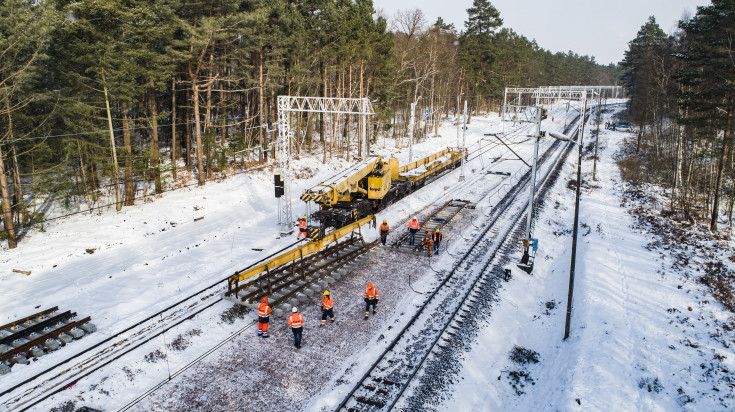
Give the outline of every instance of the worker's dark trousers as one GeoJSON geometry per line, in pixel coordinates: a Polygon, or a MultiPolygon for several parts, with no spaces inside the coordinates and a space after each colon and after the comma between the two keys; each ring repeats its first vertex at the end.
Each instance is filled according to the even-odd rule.
{"type": "Polygon", "coordinates": [[[381,232],[380,236],[382,244],[383,245],[385,245],[387,238],[388,233],[386,231],[385,233],[381,232]]]}
{"type": "Polygon", "coordinates": [[[435,241],[434,244],[435,254],[438,254],[439,250],[440,242],[442,241],[435,241]]]}
{"type": "Polygon", "coordinates": [[[419,229],[409,229],[409,245],[414,245],[415,243],[415,237],[418,230],[419,229]]]}
{"type": "Polygon", "coordinates": [[[326,323],[325,322],[327,319],[328,318],[332,320],[334,320],[335,316],[334,315],[333,308],[329,308],[331,309],[323,309],[322,312],[322,323],[326,323]]]}
{"type": "Polygon", "coordinates": [[[296,328],[292,328],[293,336],[294,334],[295,347],[297,348],[301,348],[301,341],[302,337],[303,327],[300,327],[296,328]]]}
{"type": "Polygon", "coordinates": [[[378,302],[378,299],[373,299],[365,298],[366,306],[365,312],[369,312],[371,305],[373,309],[374,311],[378,302]]]}

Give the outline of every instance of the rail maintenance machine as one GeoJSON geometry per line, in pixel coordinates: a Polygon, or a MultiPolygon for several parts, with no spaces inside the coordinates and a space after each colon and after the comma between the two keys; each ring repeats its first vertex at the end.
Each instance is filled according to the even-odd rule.
{"type": "Polygon", "coordinates": [[[311,215],[312,221],[319,221],[321,225],[308,227],[309,237],[313,239],[322,237],[328,228],[339,228],[378,212],[384,208],[447,173],[461,164],[462,156],[466,156],[466,151],[448,148],[401,167],[397,158],[384,159],[378,156],[371,157],[305,191],[300,198],[306,202],[314,202],[319,205],[319,210],[311,215]]]}

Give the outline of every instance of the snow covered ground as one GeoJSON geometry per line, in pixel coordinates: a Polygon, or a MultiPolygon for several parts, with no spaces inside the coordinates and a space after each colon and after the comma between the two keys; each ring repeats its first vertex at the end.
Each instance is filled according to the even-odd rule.
{"type": "Polygon", "coordinates": [[[575,165],[570,163],[551,198],[536,222],[535,234],[540,240],[540,249],[533,275],[529,277],[518,270],[502,294],[491,318],[487,320],[475,343],[467,352],[458,379],[440,410],[689,410],[710,411],[735,409],[735,358],[733,314],[714,301],[706,288],[692,277],[699,264],[732,255],[732,243],[725,243],[710,256],[702,253],[701,245],[685,251],[692,264],[675,267],[668,247],[658,249],[659,236],[649,233],[650,228],[641,224],[627,210],[638,205],[651,207],[625,194],[630,188],[622,181],[614,157],[627,133],[602,130],[600,134],[600,160],[597,166],[597,181],[591,181],[592,161],[588,155],[582,164],[586,188],[581,194],[580,227],[570,338],[563,342],[568,288],[572,225],[574,209],[574,191],[566,187],[568,180],[577,178],[575,165]],[[510,360],[515,346],[537,352],[537,364],[529,357],[520,362],[510,360]]]}
{"type": "MultiPolygon", "coordinates": [[[[569,271],[574,191],[567,188],[567,180],[575,178],[576,167],[571,159],[535,222],[535,235],[541,242],[533,276],[515,270],[463,360],[455,384],[446,389],[443,403],[426,408],[448,410],[733,410],[733,328],[735,321],[684,269],[673,270],[666,252],[648,246],[656,239],[626,211],[630,204],[622,202],[626,187],[621,181],[613,157],[627,133],[602,130],[598,182],[591,182],[591,159],[584,162],[586,186],[582,196],[580,236],[571,337],[562,342],[569,271]],[[537,352],[538,363],[518,364],[508,358],[515,345],[537,352]]],[[[77,215],[46,225],[45,232],[33,231],[16,250],[4,250],[0,257],[0,324],[34,312],[34,308],[55,306],[91,317],[100,331],[25,366],[15,366],[11,375],[0,376],[1,390],[204,287],[293,242],[293,238],[278,238],[270,169],[169,193],[153,202],[92,215],[77,215]],[[31,270],[30,277],[13,273],[12,269],[31,270]]],[[[289,333],[283,325],[273,326],[274,336],[265,349],[249,330],[138,405],[139,410],[171,410],[182,401],[193,410],[294,410],[322,387],[340,384],[334,380],[359,358],[369,357],[371,344],[381,339],[413,304],[414,288],[426,287],[432,278],[426,271],[396,274],[384,268],[387,301],[369,329],[346,338],[330,329],[310,337],[307,324],[303,357],[292,365],[277,358],[298,356],[291,351],[289,333]],[[318,350],[316,336],[337,346],[331,351],[318,350]],[[311,369],[318,360],[317,373],[305,376],[287,367],[311,369]],[[256,382],[277,373],[278,378],[255,390],[256,382]],[[247,403],[226,403],[247,395],[252,399],[247,403]]],[[[146,346],[38,406],[40,411],[71,404],[115,411],[179,368],[252,320],[250,315],[227,324],[218,313],[196,318],[168,336],[168,352],[162,343],[146,346]],[[144,358],[157,350],[168,353],[169,365],[159,359],[149,362],[144,358]],[[177,334],[187,343],[184,350],[169,350],[177,334]]],[[[320,153],[294,161],[297,175],[303,177],[293,181],[294,217],[307,212],[297,194],[350,165],[336,158],[323,165],[320,153]]],[[[457,182],[457,170],[389,208],[378,217],[393,222],[421,212],[457,182]]],[[[526,169],[524,164],[499,146],[467,165],[466,173],[486,167],[511,174],[526,169]]],[[[374,274],[358,274],[336,286],[337,313],[351,314],[361,306],[349,300],[374,274]]],[[[497,116],[475,117],[467,132],[468,147],[497,144],[484,134],[504,129],[497,116]]],[[[414,159],[456,144],[456,128],[448,123],[440,129],[440,137],[432,136],[414,146],[414,159]]],[[[404,163],[408,158],[408,148],[395,148],[395,141],[381,138],[373,148],[376,155],[395,155],[404,163]]],[[[532,142],[523,130],[510,138],[515,151],[529,161],[532,142]]],[[[498,183],[500,177],[488,175],[487,179],[455,196],[468,198],[498,183]]],[[[559,129],[565,110],[560,106],[552,109],[542,129],[559,129]]],[[[316,308],[304,314],[316,324],[316,308]]],[[[346,318],[344,328],[362,328],[346,318]]],[[[364,232],[369,241],[377,236],[372,230],[364,232]]]]}

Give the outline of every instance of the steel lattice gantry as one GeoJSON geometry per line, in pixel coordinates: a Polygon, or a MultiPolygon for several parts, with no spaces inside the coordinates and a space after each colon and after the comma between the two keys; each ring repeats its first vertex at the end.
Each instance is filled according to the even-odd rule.
{"type": "Polygon", "coordinates": [[[520,98],[524,95],[528,95],[535,100],[536,104],[544,103],[549,101],[566,100],[579,101],[583,100],[585,96],[591,96],[603,94],[611,98],[623,98],[624,94],[622,86],[542,86],[544,87],[512,88],[505,88],[504,104],[507,104],[507,99],[508,95],[516,95],[519,100],[517,104],[520,104],[520,98]]]}
{"type": "Polygon", "coordinates": [[[292,233],[292,205],[291,205],[289,164],[291,156],[290,151],[292,137],[290,112],[332,113],[339,114],[353,114],[362,116],[361,129],[361,151],[360,155],[363,159],[367,157],[366,130],[366,116],[375,114],[370,101],[367,97],[361,99],[343,98],[278,96],[278,119],[279,131],[276,146],[276,169],[284,180],[283,195],[278,198],[279,215],[278,220],[281,235],[286,235],[292,233]]]}

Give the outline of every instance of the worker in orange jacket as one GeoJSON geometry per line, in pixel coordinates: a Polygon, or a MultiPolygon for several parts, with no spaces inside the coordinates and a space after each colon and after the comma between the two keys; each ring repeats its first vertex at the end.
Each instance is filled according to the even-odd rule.
{"type": "Polygon", "coordinates": [[[307,235],[307,227],[306,216],[303,216],[299,221],[299,232],[297,236],[297,239],[301,237],[301,235],[303,235],[305,240],[308,236],[307,235]]]}
{"type": "Polygon", "coordinates": [[[427,230],[429,229],[425,229],[425,237],[421,245],[427,245],[429,255],[433,254],[432,253],[432,248],[433,238],[432,234],[427,230]]]}
{"type": "Polygon", "coordinates": [[[387,237],[389,233],[390,228],[389,227],[386,220],[383,220],[383,222],[380,226],[380,237],[382,245],[386,244],[387,237]]]}
{"type": "Polygon", "coordinates": [[[375,314],[376,312],[376,307],[378,303],[379,299],[379,295],[377,289],[371,284],[373,283],[368,283],[364,295],[364,300],[366,304],[365,315],[365,319],[367,319],[369,315],[370,311],[370,307],[372,306],[372,313],[375,314]]]}
{"type": "Polygon", "coordinates": [[[333,300],[330,295],[329,291],[325,291],[323,295],[322,306],[322,318],[320,326],[322,326],[325,324],[328,317],[331,318],[331,322],[335,322],[335,318],[333,310],[333,300]]]}
{"type": "Polygon", "coordinates": [[[258,336],[265,338],[269,338],[268,332],[269,314],[273,311],[268,304],[268,297],[263,297],[262,301],[258,307],[258,336]]]}
{"type": "Polygon", "coordinates": [[[416,234],[420,228],[420,225],[417,219],[413,218],[409,223],[408,225],[409,233],[409,245],[414,245],[415,243],[415,238],[416,234]]]}
{"type": "Polygon", "coordinates": [[[434,248],[435,249],[434,254],[438,254],[439,252],[439,247],[443,237],[442,234],[438,228],[437,228],[433,236],[434,248]]]}
{"type": "Polygon", "coordinates": [[[292,332],[294,337],[295,347],[300,350],[301,344],[303,328],[304,318],[298,311],[297,307],[292,307],[292,313],[288,319],[288,323],[292,328],[292,332]]]}

